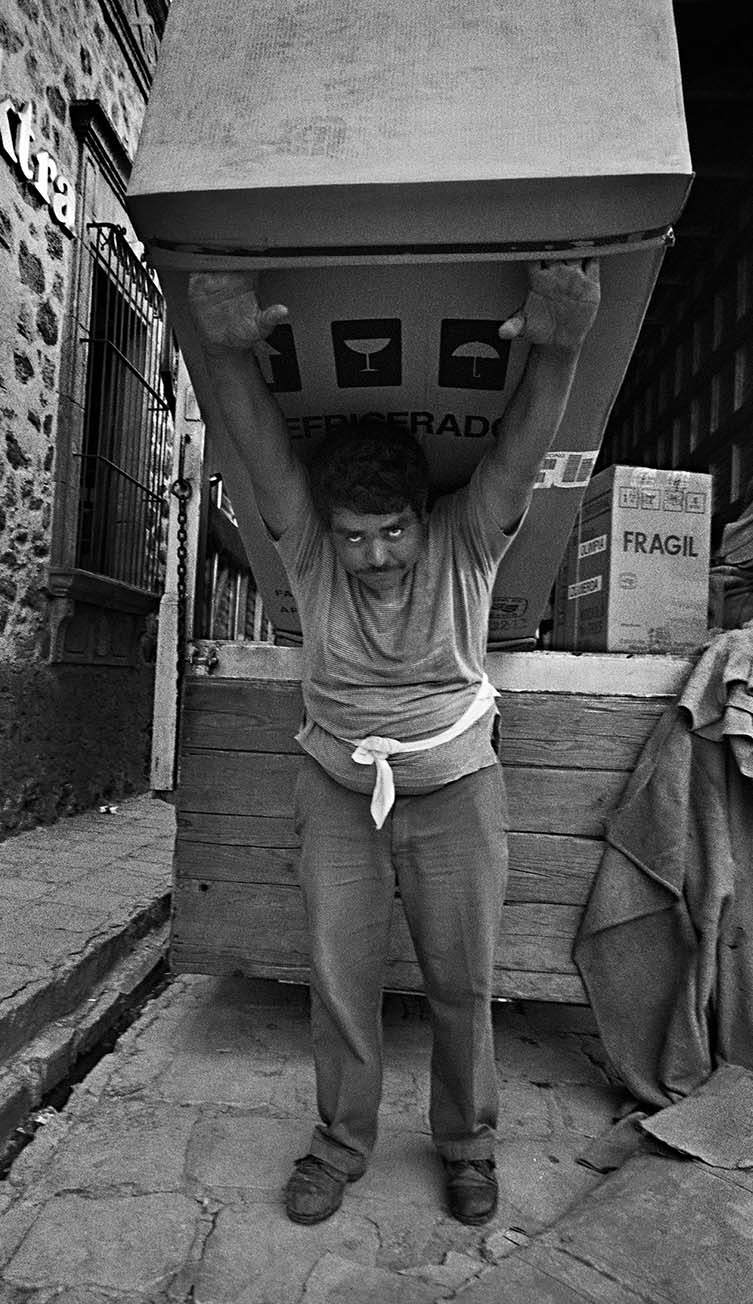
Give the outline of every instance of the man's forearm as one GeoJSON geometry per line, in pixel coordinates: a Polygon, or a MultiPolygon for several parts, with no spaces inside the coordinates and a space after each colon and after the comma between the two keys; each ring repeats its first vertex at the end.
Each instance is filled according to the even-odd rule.
{"type": "Polygon", "coordinates": [[[531,349],[523,378],[506,411],[500,431],[500,451],[506,463],[506,474],[525,488],[532,482],[559,429],[566,410],[581,350],[561,352],[534,345],[531,349]]]}
{"type": "Polygon", "coordinates": [[[203,347],[205,363],[222,417],[222,428],[214,433],[222,445],[219,451],[220,467],[235,505],[245,501],[250,482],[259,511],[275,537],[279,537],[299,512],[306,484],[305,472],[293,453],[284,417],[262,376],[253,348],[262,347],[276,326],[287,319],[287,309],[279,303],[262,310],[257,297],[255,277],[245,273],[195,273],[190,277],[188,292],[190,309],[203,347]]]}
{"type": "Polygon", "coordinates": [[[497,502],[498,520],[503,528],[513,527],[523,514],[530,498],[538,471],[559,429],[568,401],[581,350],[559,351],[535,345],[531,348],[521,381],[504,414],[495,446],[485,457],[483,471],[488,490],[497,502]]]}
{"type": "Polygon", "coordinates": [[[205,350],[205,361],[215,395],[222,412],[226,433],[248,461],[250,470],[255,467],[261,475],[268,461],[271,469],[279,462],[281,455],[290,455],[289,437],[284,417],[277,403],[269,392],[253,350],[205,350]]]}
{"type": "Polygon", "coordinates": [[[599,262],[591,258],[530,265],[528,271],[528,291],[524,305],[503,323],[499,332],[501,339],[528,341],[531,346],[521,381],[505,412],[496,446],[484,461],[483,471],[487,492],[493,497],[498,520],[504,528],[516,524],[530,499],[538,470],[559,429],[567,405],[583,343],[595,319],[600,300],[599,262]]]}
{"type": "Polygon", "coordinates": [[[218,448],[219,467],[237,486],[244,476],[250,479],[260,513],[275,535],[282,533],[287,523],[287,507],[294,499],[293,489],[299,484],[304,473],[292,450],[288,429],[282,412],[262,377],[256,357],[252,350],[214,349],[205,353],[207,366],[214,392],[223,417],[223,429],[217,433],[225,445],[218,448]]]}

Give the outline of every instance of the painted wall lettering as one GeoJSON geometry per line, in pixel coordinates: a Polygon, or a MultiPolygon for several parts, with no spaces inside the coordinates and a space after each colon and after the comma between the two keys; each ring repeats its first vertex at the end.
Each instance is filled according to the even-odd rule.
{"type": "Polygon", "coordinates": [[[70,232],[74,229],[76,199],[74,187],[60,172],[57,162],[46,149],[32,150],[36,140],[34,129],[34,105],[29,101],[18,107],[7,97],[0,101],[0,148],[8,160],[33,187],[45,202],[55,219],[70,232]]]}

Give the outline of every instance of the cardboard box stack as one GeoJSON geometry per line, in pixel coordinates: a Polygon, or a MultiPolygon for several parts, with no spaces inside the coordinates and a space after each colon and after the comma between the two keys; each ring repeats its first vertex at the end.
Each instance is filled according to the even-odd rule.
{"type": "Polygon", "coordinates": [[[553,645],[561,650],[632,652],[692,652],[703,643],[708,626],[711,496],[711,475],[698,473],[614,466],[595,476],[586,491],[555,587],[553,645]]]}
{"type": "MultiPolygon", "coordinates": [[[[289,0],[173,0],[129,191],[129,209],[159,276],[211,440],[222,420],[186,304],[190,269],[250,269],[258,273],[261,299],[288,304],[291,324],[277,331],[262,362],[303,460],[315,457],[318,442],[339,420],[368,413],[392,417],[420,438],[439,491],[462,484],[494,438],[525,361],[525,345],[502,346],[496,328],[522,301],[527,259],[601,255],[603,299],[562,427],[523,530],[498,574],[489,638],[496,645],[533,637],[658,274],[669,227],[681,211],[691,181],[671,0],[571,0],[567,5],[515,0],[382,0],[315,0],[299,5],[289,0]]],[[[226,483],[268,613],[279,631],[294,635],[299,625],[285,575],[245,486],[226,483]]]]}

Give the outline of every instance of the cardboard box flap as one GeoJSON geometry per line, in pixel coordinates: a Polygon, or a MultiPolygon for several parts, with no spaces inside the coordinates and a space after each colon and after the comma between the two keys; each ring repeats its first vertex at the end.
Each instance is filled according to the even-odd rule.
{"type": "Polygon", "coordinates": [[[548,0],[453,0],[441,6],[426,0],[322,0],[304,5],[285,0],[173,0],[129,192],[131,211],[146,240],[277,249],[305,246],[366,243],[573,239],[659,227],[677,219],[691,175],[671,6],[668,0],[574,0],[554,8],[548,0]],[[407,187],[410,202],[396,205],[394,196],[407,187]]]}

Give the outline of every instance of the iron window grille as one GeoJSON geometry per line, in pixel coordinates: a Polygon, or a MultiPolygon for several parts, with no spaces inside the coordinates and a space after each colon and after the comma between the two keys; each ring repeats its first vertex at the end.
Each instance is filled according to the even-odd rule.
{"type": "Polygon", "coordinates": [[[88,248],[91,266],[91,291],[88,334],[84,338],[87,354],[76,559],[77,567],[156,594],[163,588],[166,551],[168,496],[172,450],[172,413],[162,384],[167,332],[164,304],[156,279],[131,248],[121,227],[107,222],[88,225],[88,248]]]}

